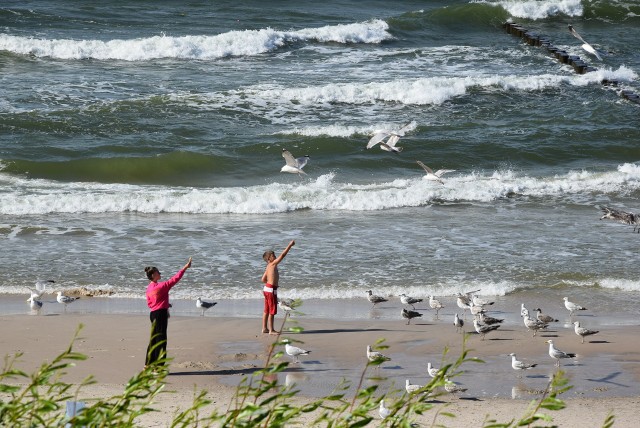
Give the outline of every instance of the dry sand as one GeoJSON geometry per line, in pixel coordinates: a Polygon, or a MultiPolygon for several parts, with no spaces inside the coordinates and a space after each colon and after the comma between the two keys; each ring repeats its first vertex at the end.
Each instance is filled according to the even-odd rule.
{"type": "MultiPolygon", "coordinates": [[[[616,426],[632,426],[636,424],[640,390],[640,348],[636,340],[640,331],[639,326],[611,326],[581,345],[566,321],[535,338],[521,325],[511,321],[484,340],[472,333],[467,342],[470,356],[482,358],[487,364],[468,363],[463,366],[464,373],[455,379],[470,389],[460,397],[446,396],[438,406],[448,405],[457,419],[438,418],[438,423],[453,427],[480,426],[487,416],[505,422],[522,415],[529,404],[547,384],[549,375],[555,372],[554,361],[547,354],[546,339],[553,338],[560,349],[578,353],[578,359],[561,363],[575,387],[563,396],[569,405],[566,410],[552,413],[556,424],[565,427],[600,426],[610,410],[616,414],[616,426]],[[509,352],[517,352],[520,358],[538,363],[537,367],[520,377],[510,367],[509,352]]],[[[393,359],[381,367],[376,374],[386,379],[377,381],[380,393],[395,396],[407,377],[415,383],[427,383],[426,366],[429,361],[439,367],[443,362],[443,349],[449,348],[445,361],[453,361],[462,351],[463,341],[444,314],[436,321],[431,313],[407,326],[402,320],[393,321],[375,318],[350,320],[320,319],[304,316],[293,319],[305,332],[286,336],[304,342],[300,345],[312,352],[277,377],[280,383],[296,382],[301,392],[297,400],[303,401],[329,394],[342,378],[355,384],[365,366],[365,347],[383,337],[388,348],[384,352],[393,359]]],[[[80,314],[70,312],[45,316],[9,315],[0,316],[3,327],[0,342],[1,354],[23,353],[19,367],[29,372],[67,347],[79,323],[85,325],[73,349],[89,356],[88,360],[79,362],[64,379],[70,382],[78,382],[91,373],[99,383],[86,388],[81,395],[85,400],[119,394],[127,380],[142,368],[149,332],[148,315],[80,314]]],[[[167,380],[167,389],[176,393],[160,395],[156,408],[161,411],[139,418],[140,426],[167,426],[174,413],[189,406],[195,389],[206,390],[215,408],[226,410],[236,386],[245,375],[250,375],[263,364],[274,337],[258,333],[261,319],[221,317],[212,312],[204,316],[171,316],[169,328],[169,357],[173,358],[167,380]]],[[[420,420],[430,426],[434,413],[428,413],[420,420]]]]}

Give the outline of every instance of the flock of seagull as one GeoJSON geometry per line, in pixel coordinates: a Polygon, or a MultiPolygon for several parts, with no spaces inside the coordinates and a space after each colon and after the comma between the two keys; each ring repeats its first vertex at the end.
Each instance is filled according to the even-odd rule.
{"type": "MultiPolygon", "coordinates": [[[[366,145],[366,149],[371,149],[377,145],[383,150],[392,153],[399,153],[404,149],[396,145],[410,128],[413,122],[409,122],[396,130],[381,129],[373,131],[372,136],[366,145]]],[[[288,149],[282,149],[282,156],[285,161],[285,165],[281,168],[281,172],[298,174],[300,176],[307,174],[302,170],[306,166],[310,159],[309,155],[296,158],[288,149]]],[[[434,172],[433,170],[418,159],[417,164],[427,173],[423,177],[425,180],[434,181],[444,185],[444,182],[441,177],[447,173],[453,172],[456,170],[445,169],[441,169],[434,172]]]]}

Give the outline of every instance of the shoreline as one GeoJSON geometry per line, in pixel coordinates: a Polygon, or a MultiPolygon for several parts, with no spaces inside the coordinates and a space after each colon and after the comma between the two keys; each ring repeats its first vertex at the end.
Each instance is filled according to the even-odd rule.
{"type": "MultiPolygon", "coordinates": [[[[482,340],[475,332],[469,334],[466,343],[468,356],[482,359],[485,363],[465,363],[461,368],[464,372],[454,380],[469,389],[458,398],[446,396],[443,401],[453,405],[459,419],[444,423],[454,427],[462,420],[477,424],[485,419],[476,419],[484,411],[500,421],[507,421],[523,412],[530,400],[539,398],[556,369],[544,340],[552,338],[561,350],[578,353],[576,360],[562,361],[561,367],[573,388],[561,396],[575,408],[579,419],[585,411],[598,421],[604,419],[610,407],[622,415],[626,405],[637,405],[640,394],[640,350],[634,343],[640,329],[639,325],[621,325],[618,318],[594,311],[574,317],[592,326],[597,324],[600,332],[581,343],[569,323],[568,313],[546,331],[534,337],[526,330],[513,306],[517,298],[498,297],[491,315],[506,319],[502,327],[482,340]],[[510,352],[516,352],[520,360],[538,363],[537,367],[524,373],[516,372],[510,366],[510,352]]],[[[343,378],[351,383],[346,396],[353,396],[355,386],[366,365],[365,348],[382,338],[388,348],[382,351],[392,359],[374,371],[368,368],[366,385],[378,384],[376,396],[386,395],[392,399],[403,389],[405,378],[421,385],[429,381],[426,369],[428,361],[437,367],[456,360],[463,348],[463,335],[457,334],[450,318],[459,308],[446,307],[436,320],[434,310],[424,310],[422,303],[415,307],[425,314],[408,325],[399,316],[400,303],[393,301],[375,309],[364,299],[350,302],[306,301],[300,309],[308,315],[294,314],[286,327],[302,327],[301,333],[285,331],[281,334],[311,352],[294,365],[286,354],[281,358],[291,365],[276,377],[279,385],[295,384],[300,393],[295,399],[304,402],[330,394],[343,378]],[[444,348],[449,351],[443,359],[444,348]]],[[[222,301],[202,317],[193,302],[174,300],[169,327],[168,356],[172,358],[166,388],[177,393],[157,399],[162,412],[145,415],[141,422],[145,426],[166,426],[176,409],[189,407],[195,390],[206,390],[215,404],[226,408],[240,380],[263,367],[269,348],[276,338],[260,333],[261,301],[222,301]]],[[[39,315],[0,315],[4,327],[0,345],[5,354],[23,353],[18,367],[29,372],[67,348],[79,324],[85,325],[73,349],[88,356],[62,378],[67,382],[78,383],[88,375],[94,375],[98,383],[86,391],[86,398],[119,394],[127,380],[142,368],[149,334],[149,320],[144,301],[135,301],[142,309],[135,313],[94,313],[70,304],[65,314],[61,305],[50,304],[50,313],[39,315]]],[[[92,306],[115,304],[111,298],[87,298],[85,304],[92,306]]],[[[284,317],[279,310],[275,324],[279,329],[284,317]]],[[[472,331],[471,318],[467,313],[466,332],[472,331]]],[[[20,296],[18,304],[27,306],[20,296]]]]}

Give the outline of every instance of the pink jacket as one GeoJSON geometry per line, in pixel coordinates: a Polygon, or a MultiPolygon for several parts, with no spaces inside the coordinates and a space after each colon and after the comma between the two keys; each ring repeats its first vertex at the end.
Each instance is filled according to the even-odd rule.
{"type": "Polygon", "coordinates": [[[162,282],[150,282],[147,288],[146,293],[147,302],[150,309],[152,311],[169,308],[169,292],[172,287],[177,284],[184,274],[185,270],[183,268],[171,278],[169,280],[162,282]]]}

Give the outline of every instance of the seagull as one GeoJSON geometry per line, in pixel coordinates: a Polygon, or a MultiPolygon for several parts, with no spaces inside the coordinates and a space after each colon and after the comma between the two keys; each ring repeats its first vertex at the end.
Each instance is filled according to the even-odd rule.
{"type": "Polygon", "coordinates": [[[202,312],[201,316],[204,316],[204,312],[208,309],[216,305],[218,303],[216,302],[210,302],[202,301],[200,297],[198,297],[196,301],[196,307],[202,309],[202,312]]]}
{"type": "Polygon", "coordinates": [[[556,366],[560,367],[560,359],[571,358],[575,358],[577,354],[573,353],[568,353],[561,351],[554,347],[553,340],[548,340],[545,342],[549,344],[549,355],[557,360],[556,365],[556,366]]]}
{"type": "Polygon", "coordinates": [[[538,309],[535,309],[536,313],[536,318],[540,321],[546,323],[554,322],[558,322],[559,320],[554,318],[551,316],[542,313],[540,308],[536,308],[538,309]]]}
{"type": "Polygon", "coordinates": [[[504,319],[500,319],[486,315],[485,313],[481,312],[479,315],[479,321],[483,324],[490,325],[503,323],[504,319]]]}
{"type": "Polygon", "coordinates": [[[467,309],[471,310],[470,309],[471,300],[466,296],[460,293],[458,293],[457,300],[456,302],[459,308],[463,309],[463,317],[465,314],[467,309]]]}
{"type": "Polygon", "coordinates": [[[569,24],[568,28],[571,34],[582,42],[583,42],[582,48],[587,52],[595,56],[598,60],[602,61],[602,59],[597,50],[595,49],[581,37],[573,27],[573,26],[569,24]]]}
{"type": "Polygon", "coordinates": [[[481,306],[475,305],[471,300],[469,308],[471,313],[474,315],[478,315],[485,312],[485,309],[481,306]]]}
{"type": "Polygon", "coordinates": [[[403,308],[401,312],[402,317],[408,320],[407,325],[409,325],[412,318],[422,317],[422,314],[416,311],[414,311],[408,310],[403,308]]]}
{"type": "Polygon", "coordinates": [[[538,330],[542,330],[548,328],[547,324],[543,322],[536,319],[533,319],[528,315],[524,317],[523,316],[524,324],[528,330],[533,330],[533,336],[535,337],[537,333],[538,330]]]}
{"type": "Polygon", "coordinates": [[[367,291],[368,296],[367,299],[373,304],[372,308],[373,307],[378,303],[380,303],[388,301],[389,300],[385,298],[377,295],[372,294],[372,291],[370,290],[367,291]]]}
{"type": "Polygon", "coordinates": [[[477,306],[487,306],[492,305],[496,302],[492,301],[487,301],[489,300],[479,298],[478,296],[474,294],[472,297],[472,303],[477,306]]]}
{"type": "Polygon", "coordinates": [[[433,378],[434,378],[438,375],[439,369],[432,366],[431,362],[428,362],[427,371],[429,375],[433,378]]]}
{"type": "Polygon", "coordinates": [[[65,305],[65,312],[66,310],[67,304],[71,303],[79,299],[79,297],[72,297],[63,295],[61,291],[57,291],[57,299],[58,303],[61,303],[65,305]]]}
{"type": "Polygon", "coordinates": [[[482,340],[484,340],[486,334],[492,331],[497,330],[500,326],[500,324],[490,325],[483,325],[479,323],[477,319],[474,318],[473,322],[474,326],[475,329],[478,334],[482,335],[482,340]]]}
{"type": "Polygon", "coordinates": [[[294,158],[292,154],[286,149],[282,149],[282,157],[285,159],[286,165],[281,168],[281,172],[296,173],[300,175],[307,175],[303,170],[304,166],[308,163],[309,159],[308,155],[298,158],[294,158]]]}
{"type": "Polygon", "coordinates": [[[379,143],[381,149],[390,152],[398,153],[402,151],[402,147],[395,147],[400,138],[405,135],[405,133],[413,123],[413,121],[403,125],[398,131],[384,130],[375,130],[366,147],[369,150],[379,143]],[[387,139],[386,143],[383,141],[387,139]]]}
{"type": "Polygon", "coordinates": [[[447,392],[454,394],[467,391],[469,389],[467,388],[461,387],[460,385],[450,380],[449,378],[445,377],[445,382],[444,387],[447,392]]]}
{"type": "Polygon", "coordinates": [[[585,310],[587,309],[570,301],[569,302],[568,297],[563,297],[564,302],[566,309],[570,311],[570,315],[572,316],[575,311],[581,310],[585,310]]]}
{"type": "Polygon", "coordinates": [[[463,328],[464,324],[464,320],[460,319],[457,313],[456,312],[454,319],[454,323],[453,323],[456,328],[456,332],[459,332],[462,328],[462,332],[464,333],[464,329],[463,328]]]}
{"type": "Polygon", "coordinates": [[[524,317],[529,315],[529,311],[525,306],[523,302],[521,305],[521,317],[524,317]]]}
{"type": "Polygon", "coordinates": [[[30,297],[31,298],[26,301],[31,301],[30,299],[38,299],[45,293],[46,289],[46,285],[51,283],[55,283],[55,281],[51,280],[39,280],[35,283],[36,287],[35,289],[29,288],[30,292],[30,297]]]}
{"type": "Polygon", "coordinates": [[[293,362],[295,363],[299,363],[299,361],[298,357],[301,355],[307,355],[312,351],[308,351],[301,348],[290,345],[288,339],[284,339],[282,343],[285,343],[285,350],[288,355],[292,357],[293,357],[293,362]]]}
{"type": "Polygon", "coordinates": [[[419,391],[423,386],[416,384],[411,384],[410,380],[408,379],[406,379],[406,381],[405,388],[408,394],[413,394],[419,391]]]}
{"type": "Polygon", "coordinates": [[[532,364],[530,363],[526,363],[522,361],[518,360],[515,353],[512,353],[508,355],[512,357],[512,368],[517,371],[522,370],[527,370],[537,366],[536,362],[532,364]]]}
{"type": "Polygon", "coordinates": [[[372,351],[371,345],[367,345],[367,357],[370,362],[380,362],[389,361],[392,359],[388,357],[381,353],[376,351],[372,351]]]}
{"type": "Polygon", "coordinates": [[[278,298],[278,305],[283,311],[288,312],[293,311],[293,300],[287,299],[282,299],[278,298]]]}
{"type": "Polygon", "coordinates": [[[630,225],[634,225],[634,232],[637,230],[640,234],[640,216],[636,214],[618,210],[606,207],[601,207],[604,214],[600,219],[611,219],[616,220],[622,223],[630,225]]]}
{"type": "Polygon", "coordinates": [[[420,298],[415,298],[408,296],[407,296],[403,293],[404,294],[400,294],[400,298],[401,302],[405,305],[410,305],[415,309],[414,303],[418,303],[423,301],[424,300],[420,298]]]}
{"type": "Polygon", "coordinates": [[[379,415],[381,419],[385,419],[386,418],[391,414],[391,410],[389,408],[385,407],[384,400],[383,398],[380,402],[379,411],[379,415]]]}
{"type": "Polygon", "coordinates": [[[424,169],[427,175],[423,176],[423,179],[432,181],[436,181],[444,185],[444,181],[440,177],[445,174],[450,172],[454,172],[456,170],[442,169],[438,170],[434,173],[432,169],[420,161],[417,161],[418,165],[424,169]]]}
{"type": "Polygon", "coordinates": [[[590,330],[586,328],[581,327],[579,321],[576,321],[573,323],[575,327],[575,333],[581,337],[582,341],[581,343],[584,343],[584,337],[587,336],[596,334],[600,331],[592,330],[590,330]]]}
{"type": "Polygon", "coordinates": [[[30,308],[35,311],[39,311],[42,308],[43,304],[43,303],[35,298],[32,297],[27,300],[30,302],[30,308]]]}
{"type": "Polygon", "coordinates": [[[439,309],[441,309],[445,307],[445,306],[441,304],[441,302],[430,295],[429,298],[429,304],[431,308],[436,310],[436,319],[438,316],[439,309]]]}

